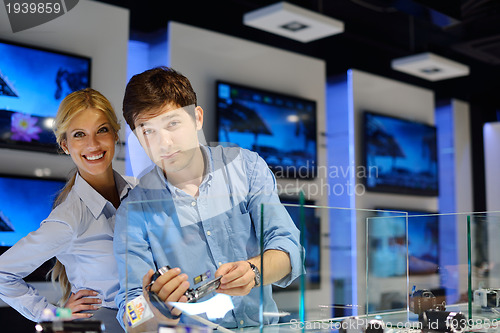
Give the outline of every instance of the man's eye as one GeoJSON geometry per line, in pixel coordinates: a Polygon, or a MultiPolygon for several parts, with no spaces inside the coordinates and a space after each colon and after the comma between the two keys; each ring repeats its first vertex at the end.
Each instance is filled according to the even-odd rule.
{"type": "Polygon", "coordinates": [[[178,125],[179,124],[181,123],[178,121],[173,121],[169,123],[169,127],[174,127],[178,125]]]}
{"type": "Polygon", "coordinates": [[[144,129],[143,131],[143,135],[149,135],[153,133],[153,130],[151,129],[144,129]]]}

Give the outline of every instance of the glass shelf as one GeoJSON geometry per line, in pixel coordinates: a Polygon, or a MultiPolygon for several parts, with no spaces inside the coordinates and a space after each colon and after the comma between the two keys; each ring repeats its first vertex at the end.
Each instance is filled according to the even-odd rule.
{"type": "MultiPolygon", "coordinates": [[[[486,323],[499,320],[500,286],[500,246],[491,235],[500,235],[500,213],[414,214],[398,211],[351,209],[306,205],[297,197],[297,204],[262,204],[260,213],[255,212],[249,227],[241,231],[241,238],[226,236],[227,242],[219,247],[225,251],[242,247],[232,242],[246,241],[246,250],[262,257],[269,234],[279,234],[280,230],[265,229],[269,222],[289,215],[300,232],[299,268],[300,276],[285,286],[268,285],[252,289],[251,294],[257,300],[252,306],[250,318],[254,322],[242,324],[239,329],[284,331],[300,329],[323,330],[328,327],[334,329],[353,318],[369,321],[377,318],[393,329],[419,328],[419,314],[431,308],[449,312],[461,312],[470,323],[477,325],[466,329],[476,330],[486,323]],[[250,241],[247,233],[253,232],[256,237],[250,241]],[[272,292],[272,298],[263,297],[266,292],[272,292]]],[[[219,255],[210,252],[211,233],[226,233],[233,228],[234,208],[241,209],[236,198],[218,197],[195,203],[214,205],[212,216],[197,217],[192,215],[193,202],[178,202],[155,200],[128,203],[128,241],[138,242],[137,234],[141,235],[144,247],[138,250],[137,244],[127,243],[127,276],[136,280],[145,274],[144,269],[139,273],[133,263],[138,257],[151,264],[153,270],[158,263],[166,262],[173,267],[179,267],[188,274],[191,285],[196,287],[194,277],[210,272],[210,280],[222,263],[214,259],[219,255]],[[146,245],[153,239],[164,247],[146,245]],[[226,214],[225,222],[219,222],[220,214],[226,214]],[[208,259],[202,263],[197,259],[204,255],[208,259]],[[230,210],[221,209],[225,204],[230,210]],[[154,256],[147,254],[152,249],[154,256]]],[[[225,322],[200,313],[201,323],[196,316],[185,315],[184,323],[207,325],[207,321],[214,327],[225,322]]],[[[132,286],[127,284],[127,293],[137,291],[137,282],[132,286]]],[[[237,307],[240,299],[248,296],[231,297],[237,307]]],[[[270,267],[263,259],[261,267],[270,267]]],[[[161,322],[160,317],[155,315],[157,322],[161,322]]]]}

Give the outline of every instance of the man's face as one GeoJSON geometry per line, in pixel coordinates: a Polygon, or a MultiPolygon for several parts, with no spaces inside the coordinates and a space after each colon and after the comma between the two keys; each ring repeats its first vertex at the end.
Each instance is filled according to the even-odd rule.
{"type": "Polygon", "coordinates": [[[154,116],[147,116],[139,117],[135,122],[135,133],[146,152],[152,161],[157,165],[162,168],[165,173],[172,173],[184,170],[192,161],[195,153],[199,146],[197,131],[201,130],[203,122],[203,110],[199,107],[192,105],[181,108],[173,105],[166,105],[157,112],[153,112],[154,116]],[[187,111],[188,107],[194,109],[195,119],[190,116],[187,111]]]}

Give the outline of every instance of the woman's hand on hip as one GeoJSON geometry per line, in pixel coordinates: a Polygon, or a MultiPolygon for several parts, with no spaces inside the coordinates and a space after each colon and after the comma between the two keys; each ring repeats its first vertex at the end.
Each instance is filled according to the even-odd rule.
{"type": "Polygon", "coordinates": [[[81,313],[82,311],[97,310],[102,302],[101,299],[92,297],[98,295],[98,293],[92,290],[81,290],[76,293],[72,293],[68,300],[64,306],[66,308],[70,308],[72,312],[72,319],[90,318],[94,315],[91,313],[81,313]]]}

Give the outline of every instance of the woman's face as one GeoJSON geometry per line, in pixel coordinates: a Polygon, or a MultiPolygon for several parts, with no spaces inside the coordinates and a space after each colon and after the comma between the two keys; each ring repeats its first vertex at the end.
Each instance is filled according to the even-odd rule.
{"type": "Polygon", "coordinates": [[[62,143],[62,148],[69,154],[76,165],[81,176],[87,180],[92,177],[101,175],[112,170],[112,161],[114,154],[117,135],[113,130],[107,118],[103,112],[93,108],[88,108],[77,115],[71,122],[66,134],[66,139],[62,143]]]}

